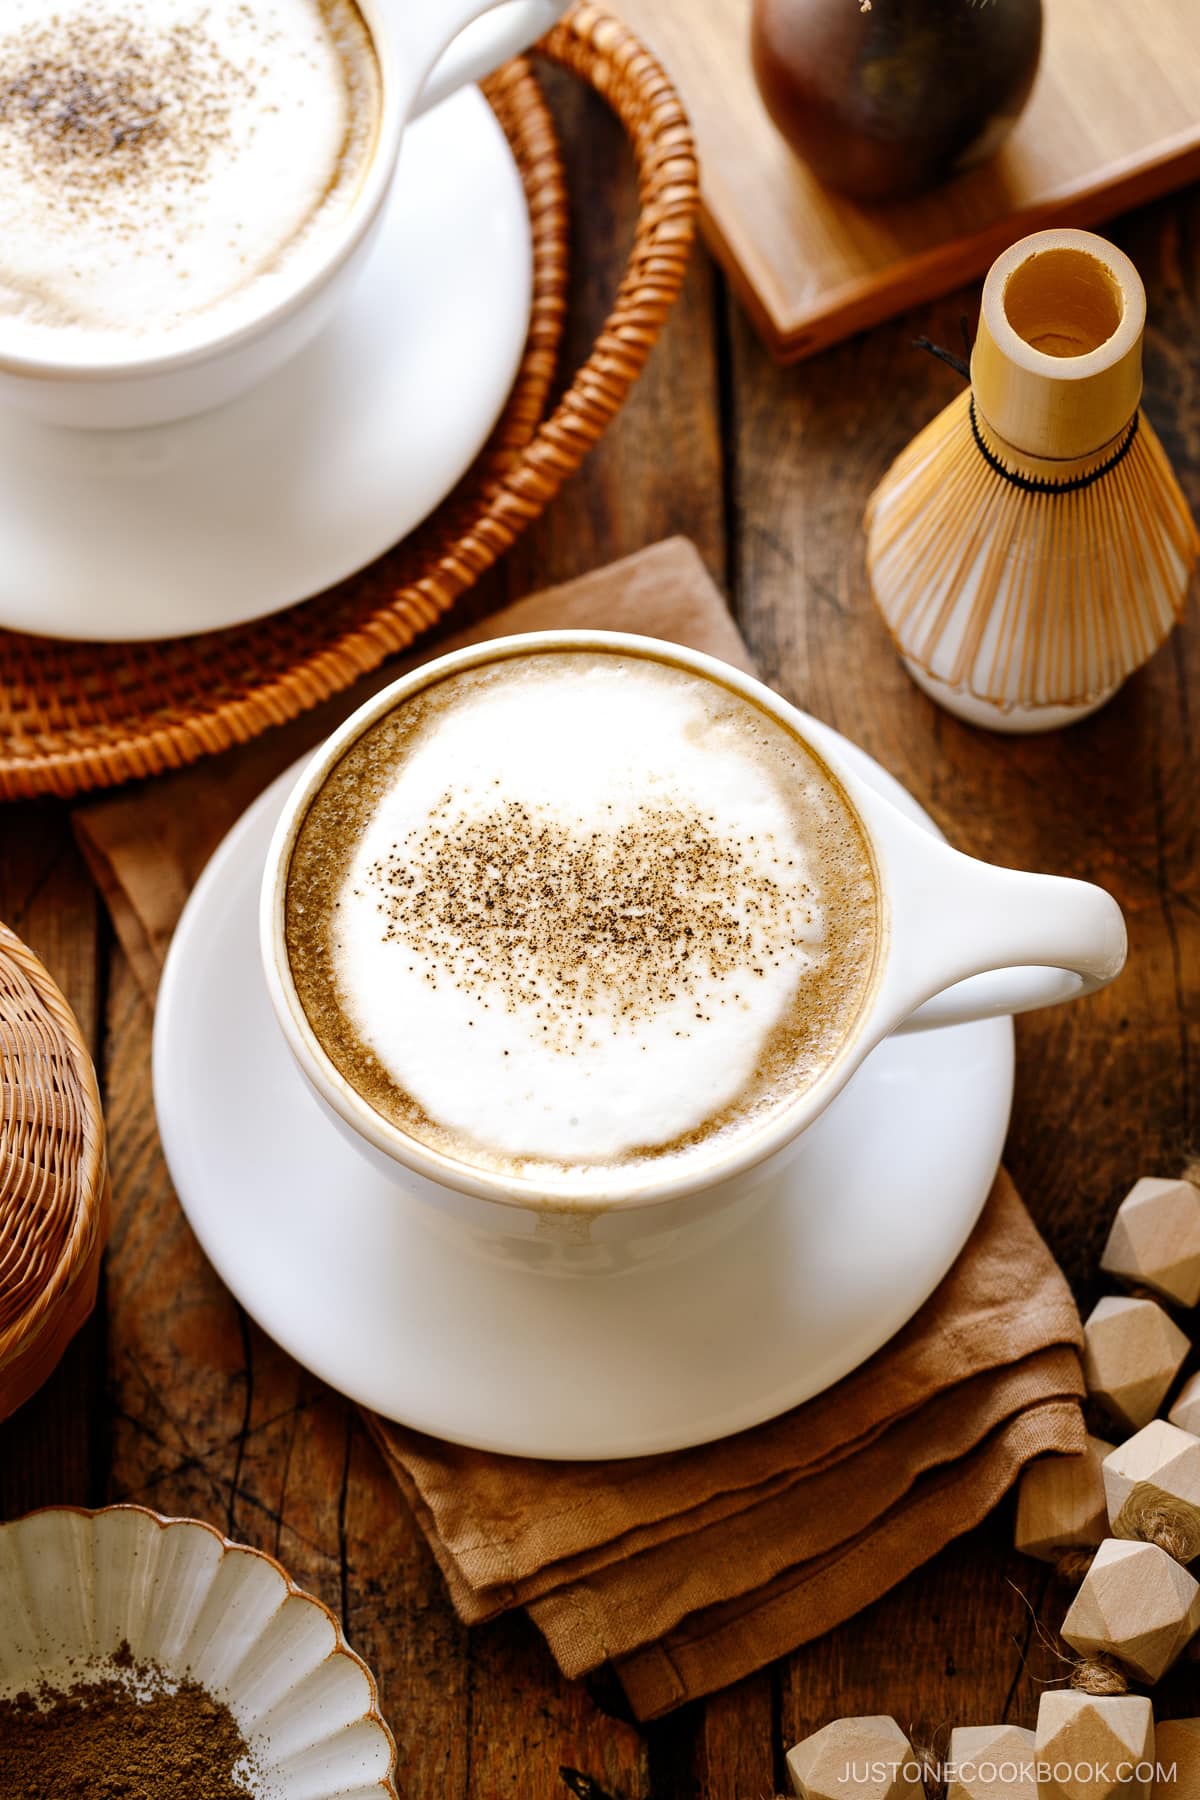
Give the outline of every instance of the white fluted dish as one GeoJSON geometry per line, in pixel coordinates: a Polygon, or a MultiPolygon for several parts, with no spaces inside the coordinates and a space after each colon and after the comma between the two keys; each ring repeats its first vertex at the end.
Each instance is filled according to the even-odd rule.
{"type": "Polygon", "coordinates": [[[137,1661],[158,1664],[169,1676],[188,1676],[229,1707],[258,1766],[261,1800],[396,1800],[394,1740],[379,1710],[377,1688],[369,1669],[347,1645],[334,1616],[322,1602],[298,1588],[274,1557],[228,1540],[203,1521],[166,1518],[139,1506],[123,1505],[92,1511],[70,1507],[49,1508],[0,1527],[0,1698],[46,1682],[52,1687],[88,1677],[127,1643],[137,1661]]]}

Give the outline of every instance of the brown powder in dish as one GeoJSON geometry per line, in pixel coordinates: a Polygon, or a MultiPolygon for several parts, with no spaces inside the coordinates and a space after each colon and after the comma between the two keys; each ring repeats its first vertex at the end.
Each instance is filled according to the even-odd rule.
{"type": "Polygon", "coordinates": [[[112,1672],[79,1680],[67,1689],[43,1687],[0,1701],[0,1794],[7,1800],[255,1800],[255,1787],[247,1784],[245,1773],[252,1766],[247,1744],[230,1711],[191,1679],[177,1681],[152,1665],[136,1664],[126,1644],[109,1665],[112,1672]]]}

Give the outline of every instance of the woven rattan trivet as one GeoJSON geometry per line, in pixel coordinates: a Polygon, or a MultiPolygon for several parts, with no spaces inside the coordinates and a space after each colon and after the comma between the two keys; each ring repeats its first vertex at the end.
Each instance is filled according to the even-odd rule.
{"type": "Polygon", "coordinates": [[[645,362],[682,280],[697,203],[697,173],[688,125],[676,95],[659,66],[628,30],[583,0],[544,41],[540,51],[593,86],[617,114],[629,137],[638,173],[640,212],[628,266],[611,313],[586,362],[548,417],[545,413],[562,325],[566,261],[565,189],[553,126],[528,61],[513,61],[484,87],[510,141],[525,185],[536,251],[531,330],[516,385],[490,443],[458,488],[421,529],[371,569],[313,600],[243,628],[151,644],[95,646],[0,632],[0,798],[70,795],[171,769],[246,740],[316,704],[405,647],[489,567],[544,509],[602,434],[645,362]]]}
{"type": "Polygon", "coordinates": [[[108,1230],[108,1185],[102,1112],[95,1070],[74,1015],[41,963],[8,928],[0,924],[0,1419],[12,1412],[46,1379],[94,1305],[101,1256],[108,1230]]]}

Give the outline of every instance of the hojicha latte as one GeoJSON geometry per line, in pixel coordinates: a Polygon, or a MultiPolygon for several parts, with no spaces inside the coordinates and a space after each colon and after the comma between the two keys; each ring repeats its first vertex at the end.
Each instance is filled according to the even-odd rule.
{"type": "Polygon", "coordinates": [[[375,148],[381,105],[381,76],[371,37],[353,0],[54,0],[5,0],[0,10],[0,315],[10,342],[16,327],[26,352],[128,345],[131,352],[198,320],[227,326],[256,310],[305,245],[341,223],[357,194],[375,148]]]}
{"type": "Polygon", "coordinates": [[[701,1160],[785,1107],[829,1067],[851,1035],[871,986],[880,933],[878,886],[862,826],[837,780],[809,748],[747,697],[666,660],[583,647],[531,652],[450,674],[400,703],[350,745],[313,797],[295,840],[285,890],[285,948],[300,1001],[323,1051],[365,1101],[419,1143],[481,1170],[592,1188],[603,1175],[617,1186],[676,1159],[701,1160]]]}

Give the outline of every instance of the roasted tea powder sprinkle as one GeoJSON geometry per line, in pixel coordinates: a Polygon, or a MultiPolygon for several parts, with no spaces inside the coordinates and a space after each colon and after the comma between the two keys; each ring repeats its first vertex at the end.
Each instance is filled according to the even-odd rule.
{"type": "Polygon", "coordinates": [[[712,983],[746,969],[748,980],[764,976],[763,957],[776,965],[801,928],[812,923],[811,892],[784,851],[761,845],[775,872],[754,858],[755,837],[732,841],[694,806],[644,804],[633,818],[588,831],[580,818],[574,828],[536,805],[500,800],[484,812],[461,814],[448,792],[423,820],[366,872],[375,893],[383,940],[419,948],[460,991],[489,1006],[494,997],[511,1010],[534,1007],[548,1043],[571,1053],[600,1041],[588,1027],[594,1011],[619,989],[616,1018],[630,1027],[681,998],[696,998],[695,1021],[707,1020],[698,999],[712,983]]]}
{"type": "MultiPolygon", "coordinates": [[[[0,147],[7,162],[17,164],[23,182],[37,193],[49,226],[81,209],[91,218],[103,210],[105,194],[122,194],[136,184],[146,195],[163,178],[192,185],[204,179],[213,149],[226,140],[235,97],[253,95],[253,74],[231,62],[207,27],[202,13],[196,22],[159,28],[144,0],[130,0],[128,17],[47,14],[45,21],[25,26],[0,43],[0,147]]],[[[123,210],[117,220],[122,229],[130,229],[123,210]]]]}
{"type": "Polygon", "coordinates": [[[177,1681],[152,1666],[136,1664],[124,1647],[111,1674],[78,1681],[67,1689],[42,1688],[0,1701],[0,1795],[5,1800],[255,1800],[256,1788],[246,1783],[251,1761],[246,1743],[229,1709],[192,1680],[177,1681]]]}

